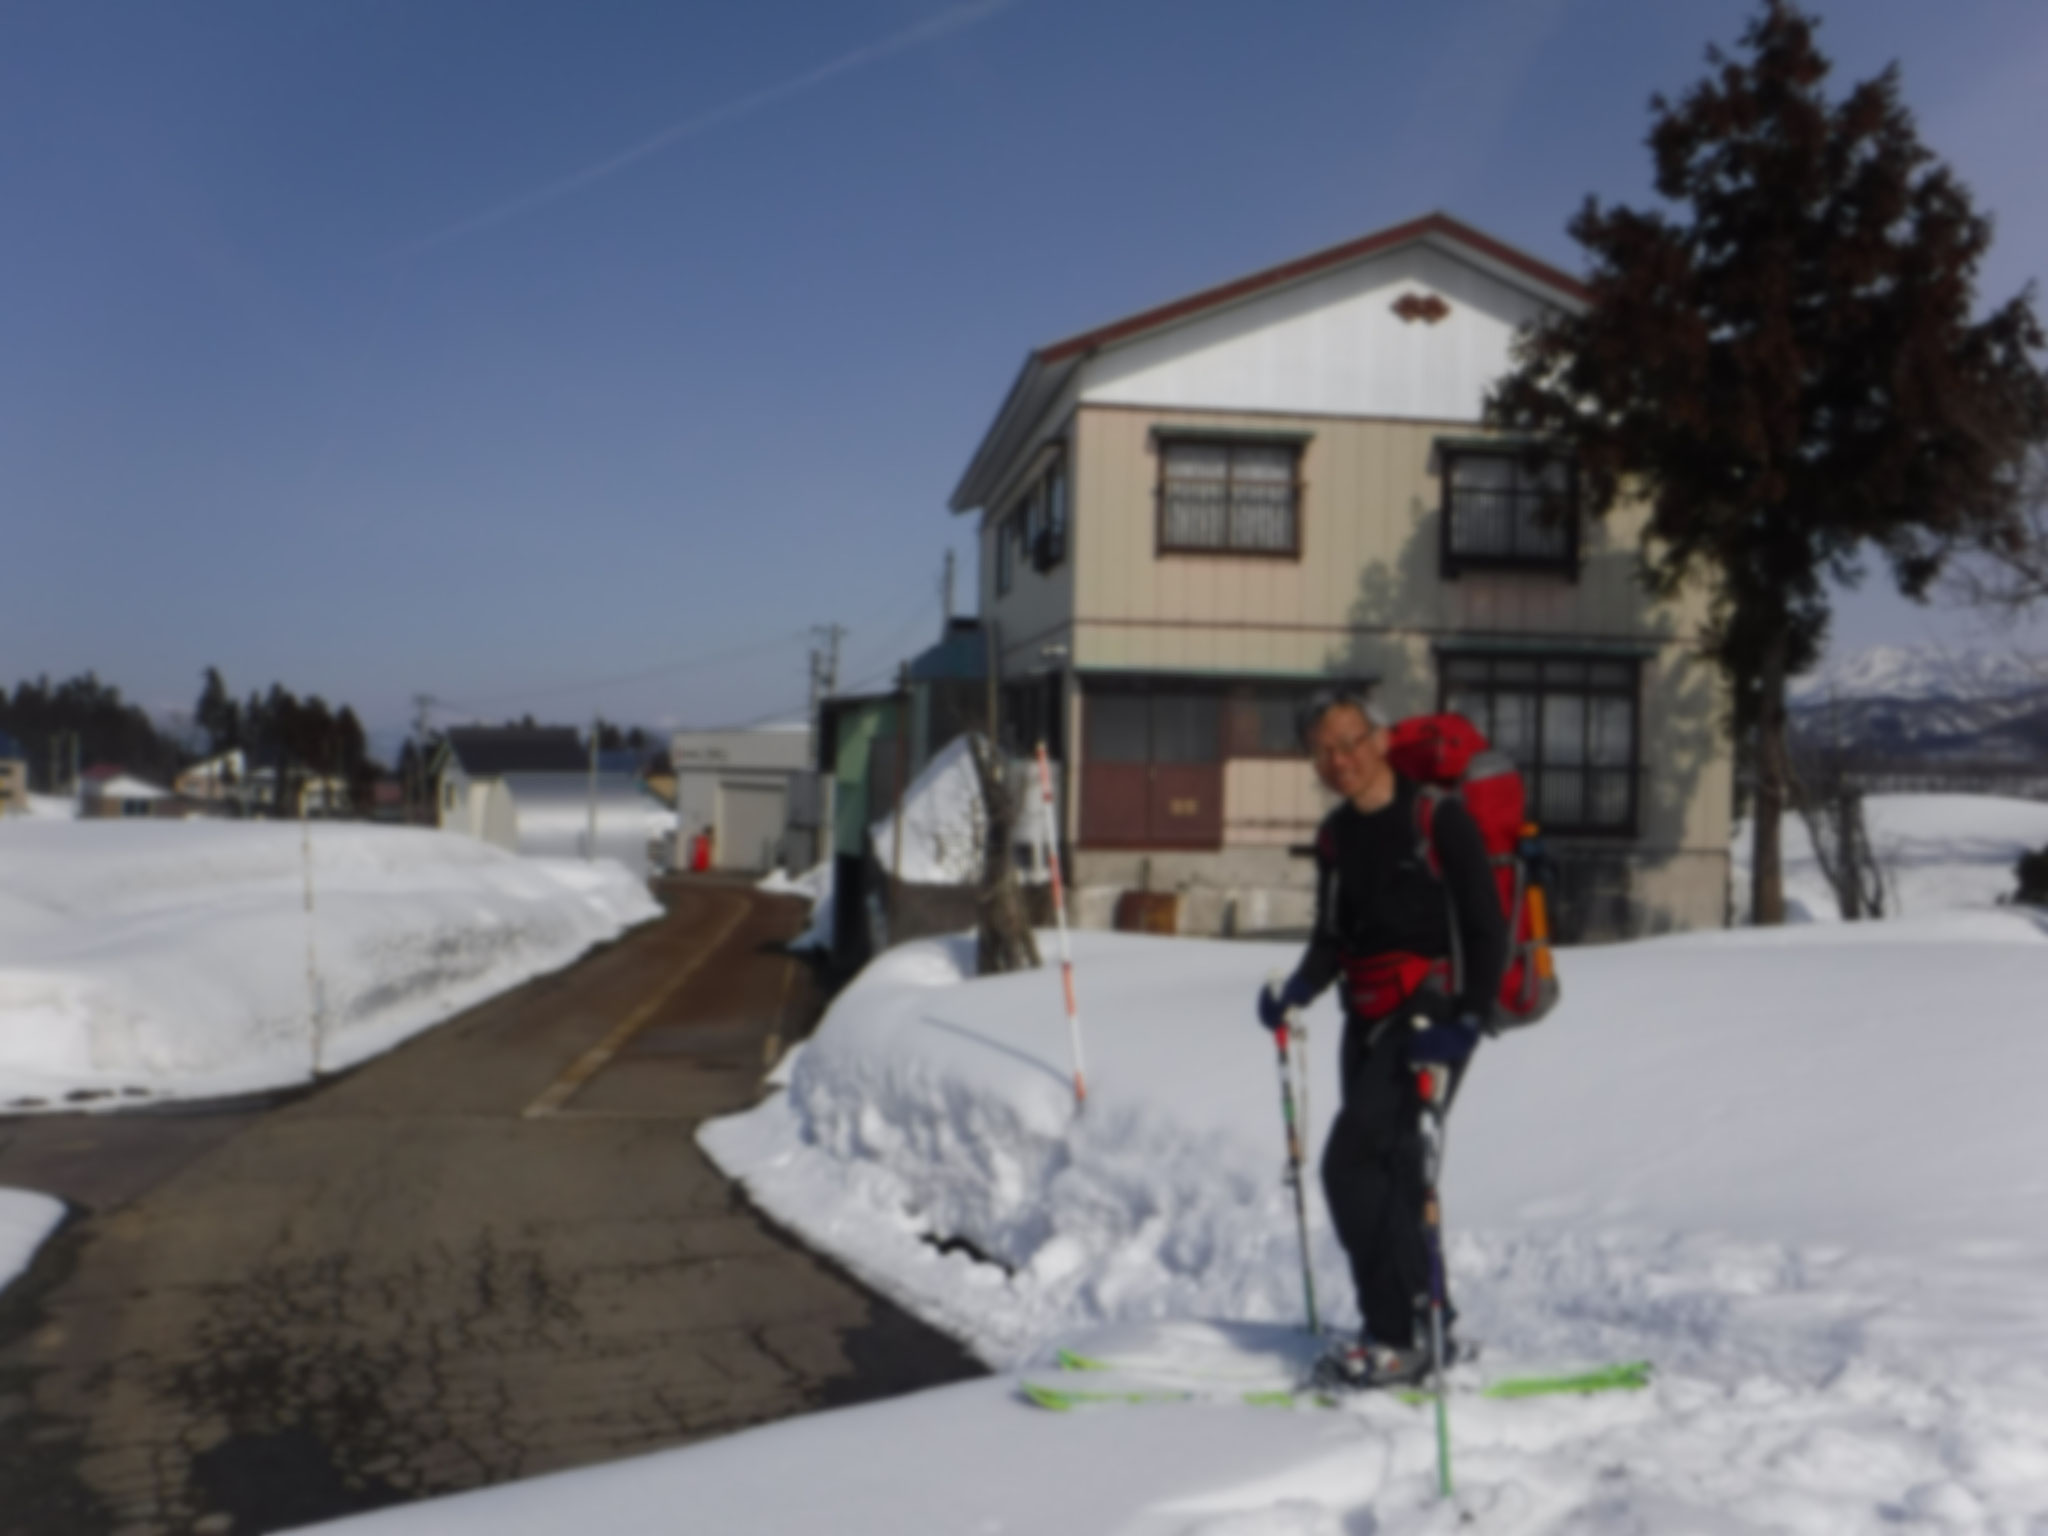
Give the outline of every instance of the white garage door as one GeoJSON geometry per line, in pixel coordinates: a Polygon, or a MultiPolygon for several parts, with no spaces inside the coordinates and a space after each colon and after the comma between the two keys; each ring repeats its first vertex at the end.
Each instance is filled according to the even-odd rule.
{"type": "Polygon", "coordinates": [[[715,849],[717,867],[724,870],[759,872],[772,868],[785,824],[785,786],[720,782],[715,849]]]}

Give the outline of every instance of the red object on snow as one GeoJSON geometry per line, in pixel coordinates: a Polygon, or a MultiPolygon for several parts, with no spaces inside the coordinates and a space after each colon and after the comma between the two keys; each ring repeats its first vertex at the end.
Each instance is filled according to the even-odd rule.
{"type": "Polygon", "coordinates": [[[708,830],[697,832],[692,841],[690,867],[693,872],[708,872],[711,866],[711,836],[708,830]]]}

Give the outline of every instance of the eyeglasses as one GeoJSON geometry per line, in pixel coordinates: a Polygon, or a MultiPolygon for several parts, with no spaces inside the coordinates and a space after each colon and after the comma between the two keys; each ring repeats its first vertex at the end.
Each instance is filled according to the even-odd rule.
{"type": "Polygon", "coordinates": [[[1371,731],[1359,733],[1341,741],[1321,742],[1314,743],[1311,748],[1312,757],[1320,761],[1326,761],[1351,755],[1371,739],[1371,731]]]}

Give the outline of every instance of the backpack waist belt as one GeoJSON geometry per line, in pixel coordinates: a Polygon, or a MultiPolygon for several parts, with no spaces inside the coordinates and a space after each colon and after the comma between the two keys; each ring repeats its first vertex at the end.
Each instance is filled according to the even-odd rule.
{"type": "Polygon", "coordinates": [[[1448,959],[1430,959],[1407,952],[1388,952],[1367,956],[1344,955],[1341,960],[1351,1011],[1364,1019],[1377,1021],[1391,1014],[1422,988],[1434,982],[1445,994],[1452,990],[1452,965],[1448,959]]]}

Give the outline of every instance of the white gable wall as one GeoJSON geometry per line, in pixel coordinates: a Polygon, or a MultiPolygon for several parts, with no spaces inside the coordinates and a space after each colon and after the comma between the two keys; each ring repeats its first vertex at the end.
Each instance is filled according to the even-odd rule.
{"type": "Polygon", "coordinates": [[[1510,347],[1516,330],[1546,308],[1542,300],[1458,254],[1416,243],[1105,350],[1085,365],[1081,387],[1083,403],[1476,422],[1487,389],[1511,367],[1510,347]],[[1451,308],[1437,323],[1403,320],[1391,307],[1405,293],[1440,296],[1451,308]]]}

